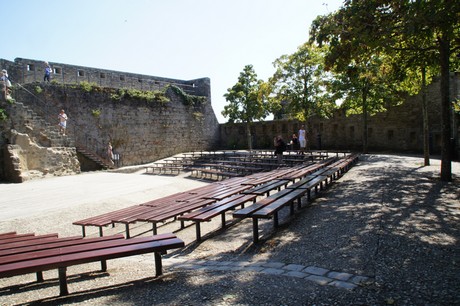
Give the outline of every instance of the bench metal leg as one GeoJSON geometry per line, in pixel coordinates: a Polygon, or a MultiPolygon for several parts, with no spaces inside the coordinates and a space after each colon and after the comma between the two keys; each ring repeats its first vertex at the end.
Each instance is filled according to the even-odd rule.
{"type": "Polygon", "coordinates": [[[107,270],[107,262],[106,260],[102,260],[101,263],[101,272],[106,272],[107,270]]]}
{"type": "Polygon", "coordinates": [[[67,267],[63,267],[58,269],[59,277],[60,292],[60,296],[64,296],[69,294],[67,284],[66,271],[67,267]]]}
{"type": "Polygon", "coordinates": [[[185,227],[185,223],[182,219],[180,222],[180,229],[184,229],[185,227]]]}
{"type": "Polygon", "coordinates": [[[195,222],[196,228],[196,237],[197,241],[201,241],[201,233],[200,222],[198,221],[195,222]]]}
{"type": "Polygon", "coordinates": [[[36,271],[36,276],[37,282],[43,282],[44,280],[43,276],[43,272],[41,271],[37,272],[36,271]]]}
{"type": "Polygon", "coordinates": [[[85,227],[86,226],[82,225],[82,237],[86,237],[86,234],[85,227]]]}
{"type": "Polygon", "coordinates": [[[126,235],[126,239],[129,239],[130,237],[129,223],[126,223],[125,226],[126,235]]]}
{"type": "Polygon", "coordinates": [[[103,230],[101,225],[99,228],[99,236],[102,237],[103,237],[103,230]]]}
{"type": "Polygon", "coordinates": [[[294,215],[295,211],[294,206],[294,202],[296,200],[291,201],[289,205],[290,205],[290,215],[294,215]]]}
{"type": "Polygon", "coordinates": [[[274,226],[276,229],[279,225],[279,222],[278,213],[277,210],[274,214],[274,226]]]}
{"type": "Polygon", "coordinates": [[[257,218],[253,218],[253,241],[254,243],[258,243],[259,242],[258,227],[258,220],[257,218]]]}
{"type": "Polygon", "coordinates": [[[156,222],[152,222],[152,227],[153,235],[157,235],[157,229],[156,222]]]}
{"type": "Polygon", "coordinates": [[[161,275],[162,275],[162,261],[161,254],[159,252],[155,252],[154,254],[155,262],[155,276],[157,277],[161,275]]]}
{"type": "Polygon", "coordinates": [[[225,228],[226,222],[225,212],[224,212],[221,214],[222,228],[225,228]]]}

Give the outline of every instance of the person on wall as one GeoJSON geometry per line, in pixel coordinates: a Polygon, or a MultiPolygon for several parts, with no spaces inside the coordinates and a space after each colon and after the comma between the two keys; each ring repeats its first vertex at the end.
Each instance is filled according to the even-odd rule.
{"type": "Polygon", "coordinates": [[[48,62],[45,62],[45,67],[44,82],[50,82],[51,72],[52,74],[52,69],[48,62]]]}
{"type": "Polygon", "coordinates": [[[2,89],[2,97],[5,101],[9,99],[10,98],[11,88],[11,83],[8,77],[8,74],[6,69],[2,69],[1,73],[0,74],[0,81],[2,89]]]}

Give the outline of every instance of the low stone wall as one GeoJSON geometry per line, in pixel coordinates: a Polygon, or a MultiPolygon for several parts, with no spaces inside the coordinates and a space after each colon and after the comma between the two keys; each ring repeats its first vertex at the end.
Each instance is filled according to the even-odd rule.
{"type": "Polygon", "coordinates": [[[4,176],[7,181],[18,183],[37,178],[48,176],[59,176],[70,175],[80,173],[80,166],[75,148],[67,147],[42,147],[33,142],[27,134],[23,134],[12,130],[10,137],[11,144],[6,146],[5,154],[5,171],[4,176]]]}

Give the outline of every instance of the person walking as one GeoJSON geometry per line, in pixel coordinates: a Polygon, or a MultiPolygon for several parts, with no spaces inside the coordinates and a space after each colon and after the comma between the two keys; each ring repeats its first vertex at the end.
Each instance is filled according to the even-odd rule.
{"type": "Polygon", "coordinates": [[[298,134],[298,138],[300,146],[300,154],[304,155],[305,153],[307,143],[306,132],[304,125],[301,125],[301,127],[299,130],[298,134]]]}
{"type": "Polygon", "coordinates": [[[58,116],[59,122],[59,130],[62,135],[65,135],[66,127],[66,123],[68,119],[67,115],[66,115],[64,110],[62,109],[59,114],[58,116]]]}

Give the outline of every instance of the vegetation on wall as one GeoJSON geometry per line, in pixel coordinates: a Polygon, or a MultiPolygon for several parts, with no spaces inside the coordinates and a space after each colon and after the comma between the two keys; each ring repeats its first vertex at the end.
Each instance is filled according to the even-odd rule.
{"type": "Polygon", "coordinates": [[[200,96],[190,95],[186,93],[180,88],[174,85],[169,85],[165,90],[170,89],[176,94],[182,98],[185,105],[197,106],[203,104],[207,103],[207,98],[203,96],[200,96]]]}

